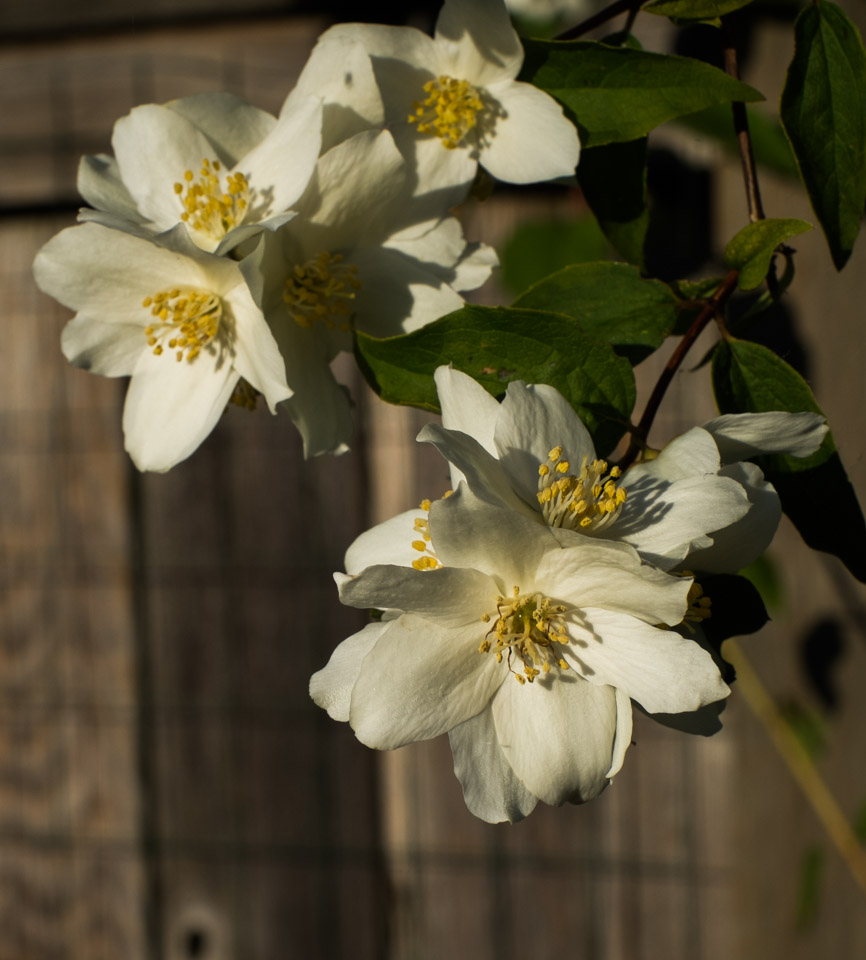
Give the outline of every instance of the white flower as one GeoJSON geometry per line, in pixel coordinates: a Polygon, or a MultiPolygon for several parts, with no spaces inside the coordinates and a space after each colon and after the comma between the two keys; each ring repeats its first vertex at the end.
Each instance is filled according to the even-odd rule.
{"type": "Polygon", "coordinates": [[[817,449],[827,429],[822,417],[808,413],[733,414],[694,428],[669,443],[655,459],[630,466],[624,474],[597,458],[588,431],[567,401],[553,387],[512,382],[501,405],[470,377],[443,366],[435,372],[444,425],[427,425],[418,438],[433,443],[452,465],[452,480],[456,484],[463,475],[477,496],[508,506],[554,528],[576,530],[584,535],[629,543],[648,561],[668,571],[686,565],[691,569],[712,572],[735,572],[750,563],[770,544],[780,517],[778,496],[756,465],[739,461],[740,457],[782,452],[803,457],[817,449]]]}
{"type": "Polygon", "coordinates": [[[33,267],[38,286],[77,313],[63,330],[62,349],[69,362],[104,376],[131,376],[122,419],[126,447],[139,470],[165,471],[191,454],[212,430],[242,378],[264,395],[273,413],[277,403],[291,396],[279,351],[265,320],[251,298],[236,263],[204,252],[190,242],[183,227],[162,236],[160,244],[92,222],[62,231],[40,250],[33,267]]]}
{"type": "Polygon", "coordinates": [[[297,206],[299,215],[276,232],[262,237],[256,250],[240,264],[254,297],[264,311],[284,357],[287,380],[295,395],[285,406],[303,435],[306,456],[344,451],[351,429],[348,398],[331,374],[329,364],[339,350],[351,350],[351,328],[381,337],[410,332],[464,305],[458,291],[476,287],[485,281],[497,259],[490,247],[465,242],[458,220],[450,216],[416,223],[417,206],[405,193],[405,165],[388,132],[367,130],[338,145],[320,157],[310,188],[297,206]]]}
{"type": "Polygon", "coordinates": [[[354,559],[366,563],[359,576],[338,577],[341,601],[355,607],[385,609],[385,617],[340,644],[327,666],[311,679],[311,696],[335,719],[349,722],[361,742],[382,750],[448,733],[467,805],[474,814],[490,822],[521,820],[540,799],[549,804],[586,801],[598,795],[620,768],[631,737],[631,697],[648,711],[674,714],[697,709],[730,693],[711,657],[699,645],[660,625],[680,623],[686,611],[691,580],[670,576],[644,564],[630,547],[554,531],[512,511],[480,502],[462,486],[452,497],[436,502],[420,520],[429,537],[427,570],[403,565],[365,565],[377,551],[356,546],[354,559]]]}
{"type": "MultiPolygon", "coordinates": [[[[580,149],[576,129],[552,98],[532,85],[516,81],[524,56],[520,41],[510,22],[503,0],[445,0],[432,38],[414,28],[359,24],[339,24],[324,34],[319,45],[361,43],[370,55],[384,105],[385,121],[418,181],[412,186],[416,195],[437,191],[446,206],[460,201],[474,178],[478,162],[500,181],[527,183],[574,175],[580,149]]],[[[344,97],[347,106],[364,115],[368,99],[337,87],[335,82],[322,94],[328,99],[344,97]]]]}
{"type": "Polygon", "coordinates": [[[306,188],[320,151],[322,106],[319,97],[297,97],[279,120],[228,93],[208,93],[178,99],[164,105],[150,104],[137,107],[115,124],[112,141],[116,160],[108,156],[84,157],[79,170],[78,190],[94,210],[83,210],[80,218],[135,232],[157,234],[184,223],[193,242],[203,250],[224,254],[263,229],[274,229],[291,217],[290,209],[306,188]]]}

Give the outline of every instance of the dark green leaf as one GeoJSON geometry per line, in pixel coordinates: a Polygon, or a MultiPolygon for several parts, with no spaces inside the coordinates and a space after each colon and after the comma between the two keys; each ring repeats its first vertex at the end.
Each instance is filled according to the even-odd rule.
{"type": "Polygon", "coordinates": [[[514,303],[515,307],[553,312],[566,315],[578,320],[584,333],[612,345],[617,353],[628,358],[633,363],[638,363],[661,345],[675,323],[677,315],[676,299],[670,289],[660,281],[643,279],[636,268],[622,263],[597,262],[574,265],[563,269],[534,285],[514,303]]]}
{"type": "Polygon", "coordinates": [[[721,102],[739,101],[748,102],[764,99],[760,93],[726,75],[723,71],[693,59],[583,41],[528,41],[525,45],[526,57],[520,79],[531,82],[555,97],[566,106],[576,120],[584,147],[636,140],[644,136],[661,123],[721,102]]]}
{"type": "Polygon", "coordinates": [[[738,232],[727,245],[724,255],[724,262],[729,268],[739,270],[738,286],[744,290],[752,290],[761,284],[768,273],[775,248],[785,240],[812,229],[812,225],[805,221],[789,218],[783,219],[764,219],[750,224],[738,232]]]}
{"type": "Polygon", "coordinates": [[[569,317],[531,310],[469,305],[406,336],[378,339],[356,333],[356,356],[369,383],[386,401],[439,410],[433,375],[437,366],[448,363],[473,377],[495,397],[503,393],[509,381],[522,380],[531,383],[547,383],[558,389],[576,409],[592,435],[600,455],[608,454],[625,432],[635,401],[634,377],[628,361],[616,355],[611,347],[585,336],[578,323],[569,317]]]}
{"type": "Polygon", "coordinates": [[[504,283],[513,294],[520,294],[533,284],[559,269],[571,264],[604,259],[609,252],[609,245],[594,218],[587,216],[580,220],[528,222],[519,225],[502,250],[501,276],[504,283]]]}
{"type": "MultiPolygon", "coordinates": [[[[758,109],[747,110],[750,138],[754,157],[757,163],[783,176],[795,178],[799,176],[797,164],[786,136],[779,123],[771,119],[758,109]]],[[[679,118],[676,122],[721,143],[731,155],[739,156],[739,145],[735,135],[731,107],[727,104],[719,104],[702,111],[679,118]]]]}
{"type": "Polygon", "coordinates": [[[754,0],[653,0],[642,7],[643,11],[680,20],[707,20],[717,18],[747,5],[754,0]]]}
{"type": "Polygon", "coordinates": [[[781,102],[781,119],[794,150],[813,208],[825,234],[835,267],[842,270],[849,257],[858,233],[866,199],[866,53],[857,29],[840,8],[831,2],[823,1],[805,8],[797,19],[795,53],[788,72],[781,102]]]}
{"type": "Polygon", "coordinates": [[[649,212],[647,208],[646,179],[647,139],[643,138],[626,143],[619,143],[587,149],[582,152],[578,169],[578,180],[587,202],[597,218],[601,228],[618,253],[630,263],[642,266],[644,245],[649,219],[649,212]]]}
{"type": "MultiPolygon", "coordinates": [[[[859,503],[836,450],[832,435],[828,433],[818,451],[808,458],[777,456],[760,458],[758,462],[779,493],[783,508],[809,546],[838,556],[856,578],[866,583],[866,524],[859,503]],[[832,504],[832,516],[819,506],[824,502],[832,504]]],[[[731,339],[720,344],[713,358],[712,373],[716,401],[722,413],[758,412],[775,410],[821,412],[807,384],[794,369],[764,346],[746,341],[731,339]]]]}

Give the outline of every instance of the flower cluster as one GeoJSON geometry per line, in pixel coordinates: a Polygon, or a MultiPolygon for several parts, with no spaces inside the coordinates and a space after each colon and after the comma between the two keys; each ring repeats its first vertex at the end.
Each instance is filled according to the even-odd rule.
{"type": "Polygon", "coordinates": [[[350,347],[353,329],[382,337],[410,332],[463,305],[460,293],[482,284],[498,261],[489,246],[467,243],[450,207],[466,198],[479,162],[500,179],[522,183],[573,175],[580,149],[575,129],[549,95],[515,79],[524,56],[502,0],[445,0],[433,39],[413,29],[346,24],[324,33],[277,118],[229,94],[204,94],[135,108],[114,126],[112,153],[82,159],[78,190],[90,206],[80,213],[81,224],[60,233],[39,252],[34,269],[40,288],[77,312],[63,333],[62,348],[70,363],[104,376],[131,376],[123,417],[126,448],[139,469],[165,471],[192,453],[211,431],[229,401],[252,407],[260,394],[271,411],[285,410],[299,429],[307,456],[345,451],[352,430],[349,399],[330,372],[332,358],[350,347]]]}
{"type": "Polygon", "coordinates": [[[501,405],[467,375],[442,366],[436,374],[443,424],[425,426],[418,439],[434,444],[450,463],[455,493],[400,515],[361,535],[346,553],[346,574],[337,577],[341,600],[351,606],[382,609],[383,617],[340,644],[327,666],[312,677],[311,695],[336,720],[348,721],[364,744],[385,750],[448,732],[466,803],[474,814],[491,822],[520,820],[538,803],[582,802],[597,796],[620,769],[632,734],[632,701],[662,718],[691,713],[699,719],[682,726],[711,733],[728,687],[700,626],[713,612],[699,582],[706,573],[734,573],[754,560],[770,543],[781,515],[778,497],[757,466],[741,459],[765,452],[806,456],[818,448],[828,428],[818,415],[776,413],[720,417],[673,440],[654,459],[620,470],[597,458],[587,428],[562,396],[551,387],[512,382],[501,405]]]}
{"type": "MultiPolygon", "coordinates": [[[[502,0],[445,0],[432,37],[412,28],[343,23],[323,33],[277,118],[229,94],[211,93],[137,107],[114,125],[113,154],[83,158],[77,184],[89,207],[39,252],[33,269],[41,288],[75,311],[61,338],[69,362],[101,375],[131,377],[122,418],[126,447],[139,469],[166,471],[197,449],[231,403],[286,413],[299,430],[306,456],[346,451],[352,429],[349,397],[331,373],[331,361],[358,341],[410,334],[463,306],[462,293],[480,287],[498,261],[490,246],[467,242],[451,208],[465,200],[480,174],[517,185],[573,176],[580,154],[577,131],[554,98],[518,79],[525,55],[502,0]]],[[[779,412],[722,416],[684,433],[654,456],[616,466],[597,453],[591,435],[569,402],[550,385],[510,382],[501,403],[470,377],[444,364],[434,373],[442,419],[419,434],[448,460],[453,491],[364,532],[349,548],[337,582],[342,603],[381,612],[378,619],[341,643],[310,683],[312,698],[372,748],[387,749],[448,733],[467,806],[486,821],[517,821],[537,805],[585,801],[598,795],[619,771],[632,738],[632,703],[660,720],[696,732],[712,732],[730,688],[707,623],[714,615],[711,575],[734,574],[755,560],[770,543],[781,515],[780,498],[752,458],[761,454],[807,457],[820,447],[828,428],[818,414],[779,412]]],[[[718,309],[738,277],[734,269],[705,308],[718,309]]],[[[572,315],[542,314],[569,324],[572,315]]]]}

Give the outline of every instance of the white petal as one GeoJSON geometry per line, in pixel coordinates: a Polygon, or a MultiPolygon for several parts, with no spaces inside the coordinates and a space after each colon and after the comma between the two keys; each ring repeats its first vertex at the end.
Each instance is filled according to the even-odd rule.
{"type": "Polygon", "coordinates": [[[115,123],[112,144],[122,179],[142,214],[161,229],[167,229],[180,222],[183,207],[174,187],[175,183],[182,182],[186,169],[197,175],[203,158],[224,160],[203,133],[191,122],[172,110],[155,104],[147,104],[136,108],[115,123]]]}
{"type": "Polygon", "coordinates": [[[483,710],[504,678],[495,659],[478,651],[478,646],[484,636],[484,625],[480,623],[458,628],[444,628],[416,617],[404,616],[390,624],[363,662],[351,698],[350,722],[358,738],[367,745],[379,749],[394,749],[407,743],[433,738],[448,731],[483,710]]]}
{"type": "Polygon", "coordinates": [[[216,148],[228,166],[232,166],[265,139],[275,128],[276,120],[272,115],[255,107],[238,96],[225,92],[210,91],[173,100],[163,106],[185,118],[201,131],[216,148]]]}
{"type": "Polygon", "coordinates": [[[620,770],[624,761],[626,751],[631,744],[631,740],[633,724],[631,700],[627,694],[617,687],[615,691],[616,698],[617,724],[610,767],[606,775],[611,780],[620,770]]]}
{"type": "Polygon", "coordinates": [[[446,365],[437,368],[434,375],[442,416],[442,426],[449,430],[462,432],[473,438],[493,457],[499,456],[494,441],[495,426],[500,412],[500,403],[473,378],[446,365]]]}
{"type": "Polygon", "coordinates": [[[504,78],[511,79],[517,76],[523,61],[523,50],[502,0],[445,0],[436,23],[435,39],[437,51],[442,58],[443,72],[458,79],[466,79],[474,84],[485,85],[504,78]]]}
{"type": "Polygon", "coordinates": [[[614,690],[609,687],[596,686],[569,672],[520,685],[509,677],[496,694],[492,706],[497,736],[503,752],[514,772],[527,789],[546,803],[553,805],[581,802],[594,798],[606,787],[612,762],[614,741],[617,734],[617,708],[614,690]]]}
{"type": "Polygon", "coordinates": [[[108,377],[127,376],[132,373],[141,354],[147,346],[142,324],[107,323],[78,315],[64,327],[61,337],[61,348],[64,355],[71,364],[84,370],[108,377]]]}
{"type": "Polygon", "coordinates": [[[516,492],[528,503],[535,505],[537,500],[539,465],[545,463],[552,448],[562,445],[563,455],[579,473],[582,458],[594,459],[595,453],[590,435],[574,410],[557,390],[547,385],[528,385],[518,381],[509,384],[495,428],[495,443],[499,456],[516,492]]]}
{"type": "Polygon", "coordinates": [[[309,182],[319,156],[321,141],[322,103],[318,97],[297,98],[291,109],[282,113],[271,134],[237,162],[236,169],[247,176],[251,188],[258,194],[245,218],[247,222],[254,220],[260,222],[270,216],[289,210],[302,195],[309,182]]]}
{"type": "Polygon", "coordinates": [[[670,569],[685,558],[691,551],[710,546],[716,531],[730,526],[746,516],[750,508],[748,497],[740,484],[729,478],[714,475],[689,477],[671,482],[646,476],[631,482],[632,472],[628,471],[621,482],[628,494],[621,513],[613,523],[597,532],[600,537],[617,539],[633,545],[645,560],[664,569],[670,569]]]}
{"type": "Polygon", "coordinates": [[[468,809],[477,817],[489,823],[518,822],[528,815],[537,804],[537,798],[525,788],[515,775],[498,742],[491,708],[487,706],[481,713],[449,731],[449,738],[454,760],[454,771],[463,788],[463,795],[468,809]]]}
{"type": "Polygon", "coordinates": [[[572,546],[546,552],[537,566],[536,587],[562,603],[583,609],[599,607],[636,617],[651,623],[678,624],[685,614],[690,581],[666,574],[640,562],[634,551],[621,544],[608,543],[585,537],[574,537],[572,546]]]}
{"type": "Polygon", "coordinates": [[[292,396],[292,391],[286,381],[285,366],[279,348],[263,315],[253,301],[245,284],[239,283],[223,300],[232,310],[236,332],[234,367],[255,389],[262,393],[272,413],[276,413],[276,404],[292,396]]]}
{"type": "Polygon", "coordinates": [[[355,246],[365,240],[369,243],[376,236],[386,237],[387,207],[401,194],[405,178],[404,163],[388,131],[368,131],[359,134],[331,149],[317,163],[315,177],[310,190],[304,198],[302,207],[305,217],[313,223],[326,225],[334,233],[330,243],[334,249],[355,246]]]}
{"type": "Polygon", "coordinates": [[[465,567],[488,574],[498,580],[500,593],[510,593],[515,584],[523,591],[530,590],[537,580],[536,572],[544,554],[549,551],[561,552],[557,541],[548,527],[512,510],[486,503],[476,497],[463,485],[452,496],[432,503],[430,511],[430,532],[437,555],[445,567],[465,567]]]}
{"type": "Polygon", "coordinates": [[[357,266],[362,286],[357,292],[354,304],[357,328],[372,336],[385,337],[408,333],[462,307],[464,300],[424,264],[411,260],[400,252],[382,247],[358,248],[347,255],[347,260],[357,266]]]}
{"type": "Polygon", "coordinates": [[[324,44],[336,39],[360,43],[372,59],[374,75],[378,84],[384,106],[386,124],[406,122],[414,100],[424,97],[423,87],[426,82],[439,74],[439,59],[432,38],[415,28],[353,23],[339,25],[328,29],[319,42],[324,44]]]}
{"type": "Polygon", "coordinates": [[[409,124],[404,116],[397,120],[393,120],[390,128],[396,143],[407,165],[407,192],[413,196],[412,214],[418,222],[442,216],[443,211],[451,209],[464,201],[476,175],[478,165],[476,152],[470,138],[454,149],[448,149],[437,136],[430,134],[419,134],[415,125],[409,124]]]}
{"type": "Polygon", "coordinates": [[[479,632],[478,643],[484,637],[484,627],[480,616],[487,610],[494,609],[499,591],[496,584],[491,578],[476,570],[445,567],[423,571],[398,566],[378,565],[367,568],[358,576],[340,583],[340,599],[344,604],[364,609],[399,609],[425,618],[433,625],[448,628],[461,628],[468,625],[479,632]]]}
{"type": "Polygon", "coordinates": [[[561,107],[549,96],[532,85],[524,83],[511,83],[489,90],[490,97],[496,100],[503,115],[497,117],[494,127],[482,148],[480,162],[491,175],[504,182],[523,184],[573,176],[578,162],[580,147],[576,128],[564,115],[561,107]]]}
{"type": "Polygon", "coordinates": [[[721,475],[739,483],[747,494],[751,505],[748,513],[739,520],[712,534],[713,544],[707,548],[690,552],[685,562],[691,570],[716,573],[735,573],[752,563],[765,551],[772,541],[781,518],[781,505],[774,487],[763,478],[763,473],[756,465],[748,463],[735,463],[721,469],[721,475]]]}
{"type": "Polygon", "coordinates": [[[817,414],[806,412],[793,413],[781,412],[767,412],[725,415],[703,424],[703,429],[709,432],[717,443],[723,463],[730,463],[763,454],[786,454],[804,458],[817,450],[829,429],[824,418],[817,414]]]}
{"type": "Polygon", "coordinates": [[[676,632],[651,626],[636,618],[598,608],[585,611],[585,618],[579,623],[569,617],[568,630],[574,641],[563,649],[564,655],[592,684],[609,685],[620,688],[649,712],[678,713],[693,710],[727,696],[730,691],[709,654],[695,641],[685,639],[676,632]]]}
{"type": "Polygon", "coordinates": [[[86,202],[98,210],[110,212],[134,224],[141,224],[146,222],[139,211],[134,200],[121,180],[116,161],[108,155],[82,156],[78,170],[77,189],[86,202]]]}
{"type": "Polygon", "coordinates": [[[523,514],[540,523],[543,519],[514,494],[500,463],[488,453],[472,438],[458,431],[444,430],[436,424],[426,424],[417,437],[419,442],[428,442],[437,448],[452,466],[452,489],[456,488],[461,480],[465,480],[470,490],[479,498],[495,505],[506,506],[523,514]]]}
{"type": "Polygon", "coordinates": [[[205,349],[191,362],[184,360],[179,362],[168,352],[158,357],[147,351],[142,354],[131,379],[124,408],[123,423],[126,448],[138,469],[164,472],[190,455],[209,434],[223,413],[239,377],[226,356],[212,355],[205,349]]]}
{"type": "Polygon", "coordinates": [[[718,448],[712,437],[700,427],[695,427],[671,441],[665,446],[656,458],[629,467],[622,481],[627,487],[639,479],[649,477],[670,481],[690,477],[717,473],[721,465],[718,448]]]}
{"type": "Polygon", "coordinates": [[[410,567],[421,554],[412,548],[412,542],[422,540],[422,535],[415,527],[415,520],[419,518],[426,520],[426,512],[420,508],[406,511],[362,533],[348,548],[345,558],[345,568],[348,574],[357,575],[368,567],[385,564],[410,567]]]}
{"type": "Polygon", "coordinates": [[[284,104],[282,112],[293,109],[296,99],[306,96],[317,96],[323,98],[322,153],[363,130],[381,126],[384,122],[384,109],[369,57],[364,47],[358,40],[346,35],[332,35],[329,31],[319,41],[309,57],[295,87],[284,104]]]}
{"type": "Polygon", "coordinates": [[[114,230],[95,223],[86,223],[62,231],[50,240],[38,253],[34,263],[34,276],[41,289],[65,305],[87,316],[107,323],[138,324],[143,329],[150,321],[150,315],[142,305],[143,299],[171,286],[191,286],[221,292],[214,287],[209,269],[216,265],[206,260],[197,262],[181,254],[136,236],[114,230]]]}
{"type": "Polygon", "coordinates": [[[348,722],[350,717],[350,706],[352,689],[360,672],[362,662],[384,632],[390,625],[388,621],[367,624],[362,630],[343,641],[334,651],[326,666],[312,675],[309,687],[310,695],[316,704],[326,710],[333,720],[348,722]]]}

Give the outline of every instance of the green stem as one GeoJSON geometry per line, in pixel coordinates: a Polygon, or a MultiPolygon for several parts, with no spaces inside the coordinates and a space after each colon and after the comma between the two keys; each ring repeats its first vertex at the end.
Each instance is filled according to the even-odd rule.
{"type": "Polygon", "coordinates": [[[821,777],[808,754],[787,723],[770,695],[764,687],[738,642],[732,638],[726,642],[724,656],[734,667],[737,673],[737,686],[756,718],[767,732],[789,770],[795,779],[862,892],[866,895],[866,853],[856,836],[847,817],[821,777]]]}

